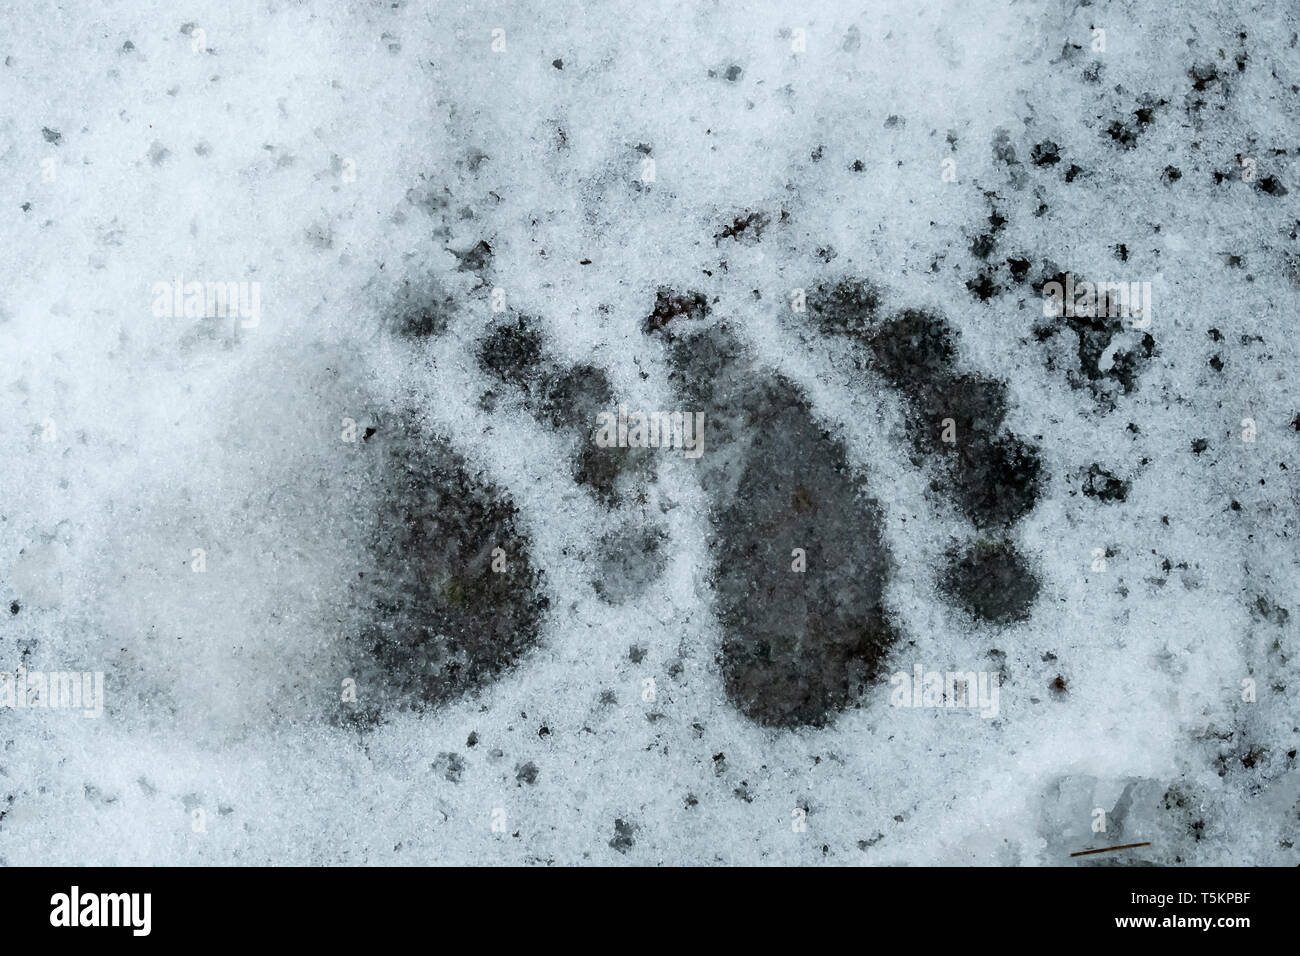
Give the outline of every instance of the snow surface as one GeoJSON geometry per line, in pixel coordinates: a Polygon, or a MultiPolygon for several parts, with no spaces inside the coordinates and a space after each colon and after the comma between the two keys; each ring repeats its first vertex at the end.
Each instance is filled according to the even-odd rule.
{"type": "Polygon", "coordinates": [[[7,6],[0,41],[0,168],[4,173],[0,306],[0,670],[103,671],[108,689],[101,719],[46,708],[0,709],[0,860],[8,864],[755,863],[1067,865],[1076,850],[1147,840],[1150,848],[1085,858],[1085,865],[1300,863],[1297,520],[1300,426],[1294,322],[1300,286],[1297,10],[1291,4],[994,2],[768,3],[115,2],[93,11],[31,0],[7,6]],[[884,601],[901,636],[866,693],[823,726],[766,726],[743,715],[724,692],[710,525],[723,505],[680,452],[660,451],[609,508],[573,479],[579,432],[551,427],[476,360],[484,334],[526,315],[555,366],[597,365],[630,408],[678,409],[669,351],[642,328],[661,288],[707,296],[709,315],[803,393],[880,505],[890,568],[884,601]],[[385,494],[378,451],[408,408],[516,506],[549,604],[537,643],[498,677],[433,707],[389,707],[375,725],[339,719],[341,681],[357,675],[357,637],[375,611],[359,587],[385,494]],[[934,309],[956,330],[960,369],[1006,383],[1006,428],[1033,441],[1042,460],[1041,497],[1009,533],[1041,583],[1026,621],[975,619],[940,587],[946,553],[977,535],[909,443],[910,411],[849,340],[824,333],[789,306],[792,292],[851,277],[878,285],[884,310],[934,309]],[[1125,394],[1111,377],[1090,382],[1069,328],[1039,335],[1044,261],[1076,276],[1153,283],[1155,351],[1125,394]],[[891,706],[889,674],[916,666],[1000,674],[999,714],[891,706]],[[153,285],[189,280],[260,283],[260,320],[155,316],[153,285]],[[628,567],[601,542],[646,524],[663,531],[662,562],[634,592],[610,601],[628,567]],[[401,316],[427,302],[446,303],[446,330],[424,337],[399,334],[401,316]],[[1093,464],[1127,484],[1123,501],[1085,493],[1093,464]],[[722,232],[754,212],[766,218],[760,236],[722,232]],[[378,438],[343,442],[345,417],[378,438]],[[491,289],[505,289],[507,314],[492,311],[491,289]],[[1032,264],[1017,283],[1008,258],[1032,264]],[[999,291],[974,293],[983,272],[999,291]]]}

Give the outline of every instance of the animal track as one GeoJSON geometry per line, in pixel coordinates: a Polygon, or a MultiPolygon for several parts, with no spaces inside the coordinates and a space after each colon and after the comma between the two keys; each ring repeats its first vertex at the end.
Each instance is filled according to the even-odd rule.
{"type": "MultiPolygon", "coordinates": [[[[777,369],[764,365],[703,292],[659,288],[641,326],[648,343],[660,342],[681,407],[705,415],[709,452],[692,465],[712,504],[709,517],[710,580],[721,637],[716,661],[729,702],[752,721],[770,727],[824,726],[859,701],[901,636],[885,599],[891,568],[880,504],[869,495],[870,474],[850,464],[844,443],[820,420],[806,392],[777,369]]],[[[425,435],[410,416],[385,436],[384,517],[374,549],[373,621],[361,640],[386,703],[419,708],[438,704],[494,680],[538,641],[548,603],[508,493],[469,474],[465,463],[441,438],[425,435]],[[509,571],[493,571],[492,556],[507,556],[509,571]]],[[[808,291],[806,320],[821,341],[852,356],[898,396],[905,414],[911,459],[968,522],[935,575],[936,591],[977,620],[1000,626],[1027,619],[1041,586],[1033,567],[1015,543],[1015,526],[1037,503],[1045,471],[1037,446],[1005,428],[1009,400],[1005,383],[963,366],[958,336],[943,315],[929,309],[885,309],[885,294],[868,280],[847,276],[808,291]]],[[[602,447],[592,439],[597,416],[618,404],[609,374],[593,364],[566,365],[552,355],[539,320],[511,313],[477,336],[472,359],[494,384],[478,401],[487,414],[508,400],[571,444],[570,474],[612,513],[655,478],[655,461],[649,448],[602,447]]],[[[654,521],[627,521],[595,541],[596,594],[615,606],[644,592],[664,572],[670,540],[654,521]]],[[[448,297],[438,293],[404,304],[395,331],[409,340],[443,335],[453,318],[448,297]]],[[[1120,329],[1072,324],[1085,365],[1120,329]]],[[[1128,391],[1140,365],[1136,359],[1113,376],[1128,391]]],[[[1012,272],[1028,282],[1031,266],[1012,272]]]]}
{"type": "Polygon", "coordinates": [[[444,703],[496,677],[520,659],[537,641],[549,600],[543,591],[541,574],[530,565],[530,539],[518,526],[517,510],[506,493],[470,473],[465,462],[442,437],[424,431],[414,413],[406,410],[399,419],[380,428],[373,442],[381,451],[382,510],[371,552],[372,571],[360,573],[373,610],[369,625],[359,636],[359,684],[378,689],[377,695],[363,695],[354,716],[363,723],[377,720],[385,706],[420,708],[444,703]]]}
{"type": "Polygon", "coordinates": [[[600,448],[590,440],[597,413],[609,409],[614,402],[614,392],[605,371],[587,364],[564,368],[545,354],[542,338],[531,320],[520,317],[514,321],[501,324],[480,342],[477,359],[481,368],[503,383],[522,393],[525,407],[539,420],[556,430],[574,432],[579,439],[573,470],[575,482],[589,488],[606,506],[616,502],[620,478],[629,471],[644,470],[649,460],[642,448],[600,448]]]}
{"type": "Polygon", "coordinates": [[[1012,524],[1030,511],[1038,498],[1041,463],[1035,448],[1013,434],[999,432],[1007,410],[1004,384],[957,368],[957,347],[945,318],[934,313],[910,308],[882,320],[879,311],[881,296],[876,287],[860,280],[849,279],[816,288],[808,298],[808,310],[822,333],[846,336],[865,353],[866,362],[903,396],[912,419],[909,431],[916,463],[940,461],[938,481],[979,531],[993,537],[980,539],[966,549],[949,554],[950,569],[943,586],[970,614],[999,624],[1025,618],[1038,590],[1038,581],[1006,536],[1012,524]]]}
{"type": "Polygon", "coordinates": [[[853,477],[842,444],[819,423],[801,390],[778,373],[763,369],[723,324],[696,331],[673,323],[660,326],[668,340],[674,383],[689,408],[703,410],[710,425],[711,452],[700,459],[700,479],[719,508],[713,523],[714,584],[723,636],[720,659],[727,695],[740,711],[761,724],[778,726],[821,725],[858,697],[869,680],[876,676],[895,635],[882,604],[888,561],[881,534],[881,517],[877,506],[863,496],[862,480],[853,477]],[[792,571],[795,548],[803,552],[807,571],[792,571]]]}

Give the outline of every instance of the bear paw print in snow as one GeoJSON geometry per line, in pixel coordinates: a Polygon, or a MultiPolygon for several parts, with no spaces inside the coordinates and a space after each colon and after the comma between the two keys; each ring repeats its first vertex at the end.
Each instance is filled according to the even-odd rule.
{"type": "MultiPolygon", "coordinates": [[[[720,633],[718,673],[730,704],[757,724],[773,727],[823,726],[861,700],[902,635],[884,601],[893,565],[883,532],[886,506],[871,496],[871,471],[850,461],[843,441],[824,425],[804,388],[758,357],[729,324],[749,317],[726,315],[701,292],[660,289],[641,326],[646,346],[661,348],[682,413],[617,414],[618,396],[607,372],[592,364],[567,365],[548,348],[543,321],[509,312],[475,338],[473,360],[490,384],[478,407],[487,416],[506,398],[569,443],[571,480],[601,508],[616,509],[640,499],[655,473],[655,448],[669,445],[685,450],[708,501],[708,579],[720,633]]],[[[369,623],[359,636],[360,671],[383,701],[355,711],[377,720],[386,707],[426,709],[455,699],[496,679],[542,640],[552,600],[509,491],[475,475],[447,439],[414,425],[419,416],[409,411],[381,430],[383,511],[371,552],[369,623]]],[[[808,290],[800,318],[819,339],[849,353],[898,399],[907,422],[912,461],[960,514],[957,541],[934,574],[938,593],[976,620],[1000,627],[1029,619],[1041,587],[1033,562],[1017,547],[1016,526],[1035,506],[1047,478],[1037,445],[1007,429],[1008,388],[962,361],[957,334],[942,314],[921,308],[884,308],[882,291],[865,279],[844,276],[808,290]]],[[[652,522],[630,519],[605,535],[593,550],[599,565],[591,586],[612,607],[648,589],[667,565],[668,532],[652,522]]],[[[455,307],[441,298],[413,322],[398,323],[413,347],[448,324],[441,313],[455,307]]],[[[1097,349],[1089,328],[1081,333],[1081,354],[1097,349]]]]}

